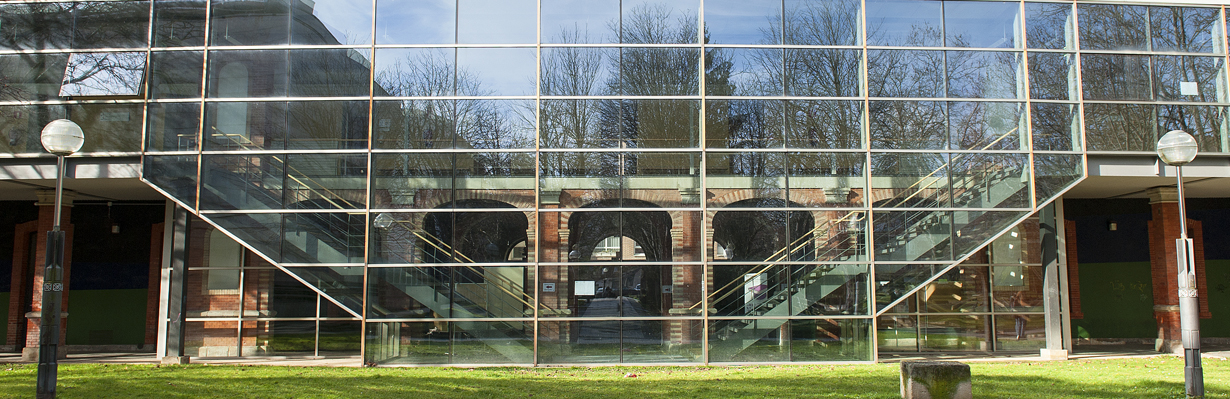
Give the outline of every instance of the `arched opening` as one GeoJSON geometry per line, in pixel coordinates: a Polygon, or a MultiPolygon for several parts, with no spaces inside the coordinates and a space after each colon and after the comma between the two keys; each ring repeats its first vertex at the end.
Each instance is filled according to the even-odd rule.
{"type": "Polygon", "coordinates": [[[426,242],[423,249],[425,261],[433,263],[477,263],[523,261],[527,239],[528,219],[524,213],[519,211],[476,211],[466,212],[460,210],[471,209],[515,208],[514,206],[500,201],[481,199],[472,199],[452,202],[440,205],[437,209],[457,208],[456,212],[427,214],[423,221],[424,238],[426,242]],[[520,245],[522,256],[518,259],[512,259],[512,254],[520,245]]]}
{"type": "MultiPolygon", "coordinates": [[[[795,279],[791,274],[804,266],[791,266],[773,265],[777,261],[813,261],[815,222],[810,212],[777,210],[732,210],[716,212],[712,220],[714,235],[714,259],[741,263],[714,268],[714,290],[711,295],[712,306],[722,315],[748,315],[765,306],[770,306],[776,293],[795,279]]],[[[754,198],[731,203],[728,208],[786,208],[799,205],[781,199],[769,198],[754,198]]]]}

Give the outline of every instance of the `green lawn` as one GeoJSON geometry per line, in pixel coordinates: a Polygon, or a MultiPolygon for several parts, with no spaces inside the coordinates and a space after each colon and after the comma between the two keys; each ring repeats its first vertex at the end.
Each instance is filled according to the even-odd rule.
{"type": "MultiPolygon", "coordinates": [[[[898,398],[898,364],[868,365],[760,366],[736,367],[607,367],[585,368],[312,368],[273,366],[242,366],[64,365],[60,367],[59,398],[407,398],[418,399],[487,397],[542,398],[628,398],[823,397],[898,398]],[[637,378],[625,378],[626,373],[636,374],[637,378]]],[[[1172,357],[1140,359],[1025,363],[971,363],[975,398],[1182,398],[1182,358],[1172,357]]],[[[35,366],[11,364],[0,375],[0,397],[30,397],[34,395],[35,366]]],[[[1204,368],[1208,397],[1230,397],[1230,361],[1205,359],[1204,368]]]]}

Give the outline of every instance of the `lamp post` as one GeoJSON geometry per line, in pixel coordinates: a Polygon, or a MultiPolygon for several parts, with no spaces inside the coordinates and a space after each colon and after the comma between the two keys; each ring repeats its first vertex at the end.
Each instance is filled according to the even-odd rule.
{"type": "Polygon", "coordinates": [[[61,208],[65,157],[80,150],[84,142],[84,136],[81,128],[75,123],[66,119],[60,119],[48,123],[41,132],[40,140],[45,150],[57,156],[55,205],[52,231],[48,231],[45,268],[42,289],[41,325],[39,335],[39,354],[37,370],[37,398],[52,398],[56,397],[57,361],[58,343],[60,335],[61,307],[63,288],[63,269],[65,234],[60,229],[61,208]]]}
{"type": "Polygon", "coordinates": [[[1198,152],[1198,145],[1194,138],[1184,131],[1176,130],[1166,133],[1157,143],[1157,154],[1164,163],[1177,167],[1177,189],[1180,227],[1180,238],[1176,240],[1178,274],[1178,293],[1182,344],[1185,352],[1185,384],[1186,394],[1191,397],[1203,397],[1204,393],[1201,359],[1198,307],[1193,242],[1187,235],[1182,173],[1182,166],[1192,161],[1198,152]]]}

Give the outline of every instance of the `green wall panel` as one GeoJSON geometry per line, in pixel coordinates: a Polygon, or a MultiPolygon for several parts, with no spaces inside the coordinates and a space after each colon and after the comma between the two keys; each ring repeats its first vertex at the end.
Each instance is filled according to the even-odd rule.
{"type": "Polygon", "coordinates": [[[69,292],[68,309],[69,316],[66,340],[67,345],[139,345],[144,343],[147,289],[118,289],[116,290],[74,290],[69,292]]]}
{"type": "Polygon", "coordinates": [[[1153,316],[1152,282],[1149,262],[1122,262],[1120,263],[1091,263],[1079,265],[1080,293],[1081,305],[1084,318],[1073,320],[1073,335],[1077,338],[1156,338],[1157,334],[1156,322],[1153,316]]]}

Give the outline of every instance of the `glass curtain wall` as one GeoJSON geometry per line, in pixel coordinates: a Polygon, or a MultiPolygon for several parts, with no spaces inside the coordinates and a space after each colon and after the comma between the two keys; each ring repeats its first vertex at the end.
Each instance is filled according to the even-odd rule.
{"type": "MultiPolygon", "coordinates": [[[[1084,151],[1140,151],[1160,131],[1181,127],[1198,134],[1207,150],[1225,144],[1225,15],[1219,7],[1162,7],[1040,2],[868,0],[429,0],[205,1],[10,2],[0,6],[0,66],[7,82],[0,97],[4,153],[38,153],[37,141],[23,135],[52,119],[70,116],[88,130],[87,152],[97,155],[143,151],[143,179],[252,252],[237,281],[265,273],[300,285],[322,300],[315,313],[199,313],[192,320],[210,330],[234,328],[235,350],[224,355],[261,354],[243,341],[247,325],[361,321],[363,362],[378,364],[593,364],[872,361],[885,314],[937,317],[918,308],[923,290],[970,275],[995,276],[1000,264],[975,252],[1084,177],[1084,151]]],[[[984,319],[1001,317],[989,304],[984,319]]]]}

